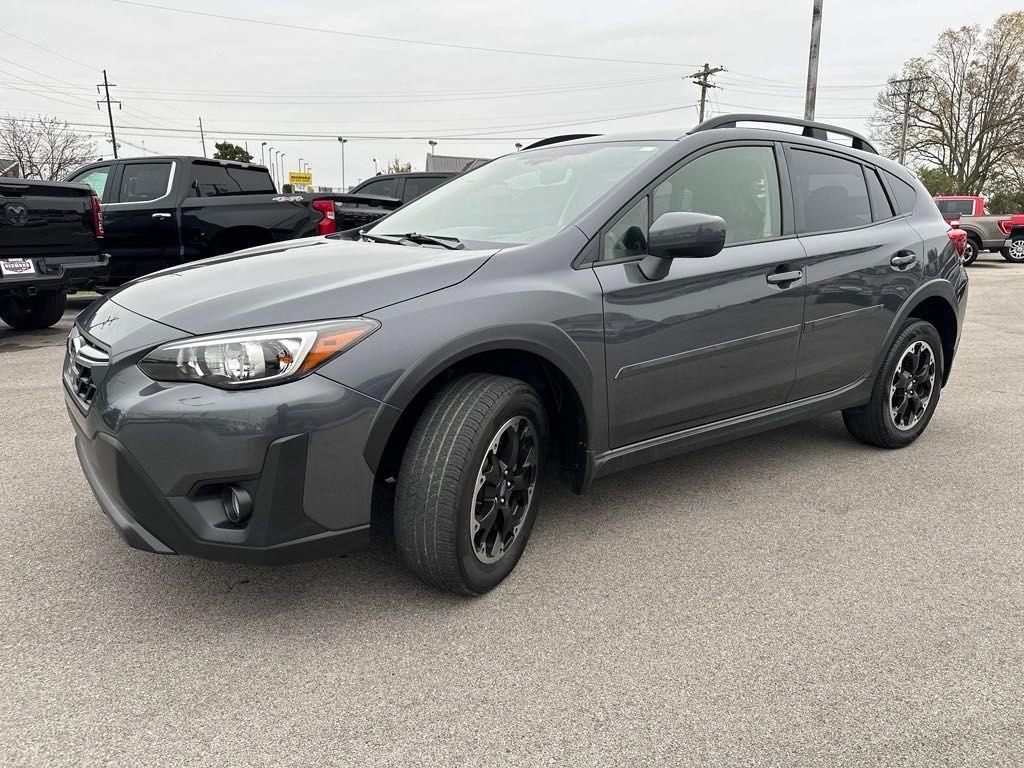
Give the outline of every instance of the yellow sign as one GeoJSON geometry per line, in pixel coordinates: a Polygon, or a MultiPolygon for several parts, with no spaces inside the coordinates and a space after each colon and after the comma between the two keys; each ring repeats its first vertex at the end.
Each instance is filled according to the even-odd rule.
{"type": "Polygon", "coordinates": [[[313,182],[312,179],[312,174],[309,172],[299,172],[289,171],[288,175],[289,183],[295,186],[311,186],[313,182]]]}

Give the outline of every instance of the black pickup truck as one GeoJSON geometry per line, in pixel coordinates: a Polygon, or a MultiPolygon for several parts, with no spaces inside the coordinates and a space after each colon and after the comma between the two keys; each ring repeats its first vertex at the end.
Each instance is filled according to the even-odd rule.
{"type": "Polygon", "coordinates": [[[101,289],[116,287],[137,277],[178,264],[269,243],[336,232],[335,194],[278,193],[267,169],[262,165],[184,156],[149,156],[145,157],[97,162],[78,169],[67,180],[89,184],[102,202],[105,233],[105,248],[110,254],[110,280],[101,289]]]}
{"type": "Polygon", "coordinates": [[[103,251],[102,213],[98,198],[87,185],[0,177],[0,319],[13,328],[25,330],[50,327],[60,320],[65,309],[67,293],[90,288],[105,280],[108,269],[108,257],[103,251]]]}
{"type": "Polygon", "coordinates": [[[337,224],[339,230],[350,230],[365,226],[444,183],[457,174],[450,172],[411,172],[398,174],[379,174],[359,184],[347,194],[337,196],[336,202],[337,224]]]}

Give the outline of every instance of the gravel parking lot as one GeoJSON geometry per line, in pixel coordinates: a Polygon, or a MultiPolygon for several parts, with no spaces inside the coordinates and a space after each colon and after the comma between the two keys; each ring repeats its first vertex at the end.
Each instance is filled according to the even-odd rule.
{"type": "Polygon", "coordinates": [[[126,547],[96,505],[76,462],[58,379],[63,341],[74,314],[46,333],[0,332],[3,420],[0,463],[0,764],[49,766],[694,765],[1019,765],[1024,745],[1024,485],[1020,462],[1024,420],[1024,269],[988,254],[973,267],[967,325],[952,380],[924,439],[900,452],[883,452],[849,439],[838,414],[602,480],[582,499],[560,490],[548,497],[523,560],[506,583],[484,598],[467,600],[434,593],[403,571],[389,542],[348,557],[271,570],[141,554],[126,547]]]}

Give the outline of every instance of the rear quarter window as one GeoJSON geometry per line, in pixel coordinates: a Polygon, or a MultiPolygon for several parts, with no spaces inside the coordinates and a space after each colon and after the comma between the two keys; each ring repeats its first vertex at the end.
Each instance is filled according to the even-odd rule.
{"type": "Polygon", "coordinates": [[[904,213],[912,212],[915,206],[916,202],[917,193],[913,186],[904,181],[893,174],[885,172],[889,186],[892,191],[899,212],[904,213]]]}

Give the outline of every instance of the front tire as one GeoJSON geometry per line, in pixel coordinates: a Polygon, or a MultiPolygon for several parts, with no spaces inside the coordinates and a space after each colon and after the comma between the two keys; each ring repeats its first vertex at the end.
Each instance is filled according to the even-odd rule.
{"type": "Polygon", "coordinates": [[[36,330],[51,327],[61,320],[66,307],[66,291],[43,291],[31,296],[11,297],[0,301],[0,318],[9,326],[18,330],[36,330]]]}
{"type": "Polygon", "coordinates": [[[943,378],[944,362],[941,338],[935,327],[926,321],[910,318],[906,322],[887,354],[874,384],[869,402],[865,405],[843,411],[843,420],[849,432],[859,440],[868,444],[890,449],[901,448],[915,441],[925,430],[938,403],[943,378]]]}
{"type": "Polygon", "coordinates": [[[421,579],[442,590],[469,595],[484,594],[503,580],[512,570],[524,550],[538,509],[548,432],[545,411],[538,394],[524,381],[490,374],[473,374],[457,379],[440,391],[423,412],[408,442],[398,476],[394,521],[396,546],[404,562],[421,579]]]}

